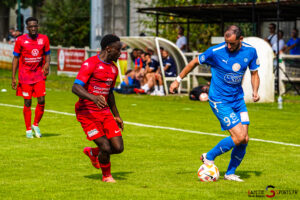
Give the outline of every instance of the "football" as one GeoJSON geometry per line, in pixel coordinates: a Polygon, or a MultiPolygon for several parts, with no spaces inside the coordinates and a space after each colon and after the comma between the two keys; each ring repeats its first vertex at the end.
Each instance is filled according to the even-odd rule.
{"type": "Polygon", "coordinates": [[[201,93],[199,97],[199,100],[202,101],[208,101],[208,94],[206,93],[201,93]]]}
{"type": "Polygon", "coordinates": [[[219,171],[217,167],[213,164],[207,165],[208,164],[205,164],[201,165],[198,171],[198,177],[200,181],[205,182],[214,182],[218,180],[219,178],[219,171]]]}

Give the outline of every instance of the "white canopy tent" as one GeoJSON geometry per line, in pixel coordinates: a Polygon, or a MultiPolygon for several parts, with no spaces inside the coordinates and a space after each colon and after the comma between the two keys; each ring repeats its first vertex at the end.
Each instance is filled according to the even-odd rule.
{"type": "MultiPolygon", "coordinates": [[[[158,37],[120,37],[121,41],[122,42],[126,44],[131,48],[138,48],[144,50],[148,48],[149,48],[153,49],[158,57],[158,59],[160,66],[162,72],[164,71],[163,69],[163,65],[162,58],[160,52],[160,47],[162,47],[167,51],[168,51],[170,56],[174,59],[177,69],[177,73],[181,72],[181,71],[187,64],[187,60],[186,58],[180,49],[172,42],[166,39],[158,37]]],[[[182,83],[177,93],[181,93],[181,91],[189,92],[190,90],[190,75],[189,75],[182,80],[182,83]]],[[[167,95],[169,94],[168,86],[167,82],[174,81],[176,77],[165,77],[164,73],[162,73],[163,78],[164,88],[167,95]]]]}

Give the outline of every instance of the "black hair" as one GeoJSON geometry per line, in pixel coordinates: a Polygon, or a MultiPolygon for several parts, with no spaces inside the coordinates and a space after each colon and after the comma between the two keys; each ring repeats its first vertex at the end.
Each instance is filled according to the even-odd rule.
{"type": "Polygon", "coordinates": [[[228,26],[225,30],[225,35],[226,37],[230,37],[232,34],[236,35],[236,39],[239,39],[242,35],[242,31],[240,27],[236,25],[232,25],[228,26]]]}
{"type": "Polygon", "coordinates": [[[132,69],[128,69],[125,73],[125,75],[127,75],[133,71],[132,69]]]}
{"type": "Polygon", "coordinates": [[[145,56],[148,56],[146,55],[150,56],[152,56],[148,53],[144,53],[145,56]]]}
{"type": "Polygon", "coordinates": [[[38,24],[38,20],[34,17],[30,17],[26,19],[26,25],[28,25],[28,22],[32,21],[36,21],[38,24]]]}
{"type": "Polygon", "coordinates": [[[184,32],[184,28],[181,26],[179,26],[179,29],[183,30],[181,31],[184,32]]]}
{"type": "Polygon", "coordinates": [[[113,43],[121,40],[120,39],[118,36],[117,36],[113,34],[109,34],[105,35],[102,39],[100,45],[101,43],[101,49],[103,50],[108,46],[109,46],[113,43]]]}
{"type": "Polygon", "coordinates": [[[273,26],[276,31],[276,24],[274,23],[270,23],[269,25],[273,26]]]}

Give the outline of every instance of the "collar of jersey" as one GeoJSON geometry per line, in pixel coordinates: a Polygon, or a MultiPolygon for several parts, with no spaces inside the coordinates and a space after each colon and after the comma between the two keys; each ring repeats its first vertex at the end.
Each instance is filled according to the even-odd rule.
{"type": "Polygon", "coordinates": [[[28,35],[30,34],[26,34],[26,37],[29,39],[34,40],[38,38],[39,36],[39,34],[36,35],[38,36],[34,39],[33,39],[28,35]]]}
{"type": "Polygon", "coordinates": [[[97,55],[99,60],[104,63],[109,65],[110,64],[112,63],[103,62],[105,61],[101,60],[99,54],[97,55]]]}

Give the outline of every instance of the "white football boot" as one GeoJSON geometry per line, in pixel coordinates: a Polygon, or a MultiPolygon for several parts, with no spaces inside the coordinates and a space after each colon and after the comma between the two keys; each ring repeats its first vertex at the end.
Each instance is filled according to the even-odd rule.
{"type": "Polygon", "coordinates": [[[224,180],[228,180],[240,182],[244,182],[244,180],[240,179],[240,176],[234,174],[226,175],[225,173],[224,178],[224,180]]]}

